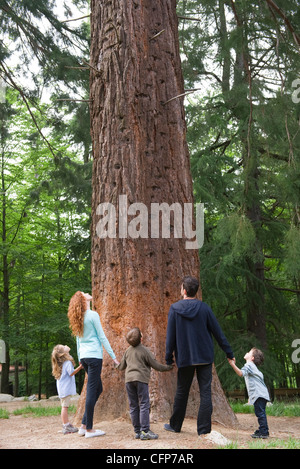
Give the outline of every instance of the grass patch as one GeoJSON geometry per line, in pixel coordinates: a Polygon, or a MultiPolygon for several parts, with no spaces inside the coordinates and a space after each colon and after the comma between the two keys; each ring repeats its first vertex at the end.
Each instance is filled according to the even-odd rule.
{"type": "MultiPolygon", "coordinates": [[[[256,439],[245,444],[243,446],[244,449],[252,449],[256,450],[269,449],[300,449],[300,440],[291,437],[287,440],[276,439],[260,440],[256,439]]],[[[237,442],[235,440],[223,447],[219,447],[216,449],[239,449],[237,442]]]]}
{"type": "MultiPolygon", "coordinates": [[[[40,417],[57,416],[61,414],[61,406],[49,406],[45,407],[41,406],[35,406],[35,407],[28,405],[26,407],[14,410],[12,414],[16,416],[19,415],[29,416],[40,417]]],[[[76,412],[76,407],[72,404],[68,409],[68,413],[72,414],[76,412]]]]}
{"type": "Polygon", "coordinates": [[[9,412],[5,409],[1,409],[0,407],[0,419],[8,419],[9,417],[9,412]]]}
{"type": "MultiPolygon", "coordinates": [[[[271,416],[282,417],[300,417],[300,400],[297,400],[289,402],[278,401],[274,401],[271,406],[266,406],[266,411],[267,415],[271,416]]],[[[254,414],[254,405],[248,405],[243,402],[239,401],[230,401],[230,405],[235,413],[250,414],[254,414]]]]}
{"type": "Polygon", "coordinates": [[[300,439],[290,438],[288,440],[272,439],[266,441],[266,440],[258,440],[251,442],[248,443],[249,449],[300,449],[300,439]]]}

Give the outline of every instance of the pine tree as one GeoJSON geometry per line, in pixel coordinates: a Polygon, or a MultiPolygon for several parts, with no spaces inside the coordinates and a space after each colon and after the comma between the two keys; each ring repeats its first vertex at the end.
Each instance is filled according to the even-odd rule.
{"type": "Polygon", "coordinates": [[[185,55],[184,70],[188,88],[202,88],[201,98],[197,100],[196,95],[190,95],[187,114],[194,183],[197,198],[206,204],[206,242],[200,253],[201,259],[203,293],[220,313],[225,328],[241,331],[240,340],[236,340],[236,349],[241,348],[242,355],[246,343],[268,349],[268,357],[277,363],[277,371],[269,364],[269,378],[279,380],[290,361],[290,345],[298,327],[299,303],[294,301],[299,295],[299,282],[289,269],[294,264],[287,259],[286,254],[297,256],[297,241],[290,245],[291,240],[297,239],[298,226],[299,187],[295,182],[299,177],[299,110],[293,99],[293,83],[299,72],[299,49],[298,38],[299,12],[295,1],[285,2],[281,9],[273,2],[218,1],[183,2],[179,16],[199,18],[201,22],[184,19],[181,23],[183,43],[182,50],[185,55]],[[284,330],[284,337],[277,335],[284,330]]]}

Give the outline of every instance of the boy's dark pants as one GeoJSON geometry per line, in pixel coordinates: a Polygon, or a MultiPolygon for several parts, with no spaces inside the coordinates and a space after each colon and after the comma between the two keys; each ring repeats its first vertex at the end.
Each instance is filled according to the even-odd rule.
{"type": "Polygon", "coordinates": [[[85,411],[84,415],[82,419],[82,424],[85,425],[87,430],[91,430],[93,427],[93,422],[94,408],[97,401],[103,389],[102,384],[101,377],[102,363],[102,359],[94,358],[84,358],[80,360],[80,361],[83,366],[85,371],[88,375],[87,389],[86,394],[86,398],[85,411]]]}
{"type": "Polygon", "coordinates": [[[177,388],[174,402],[173,411],[170,421],[170,425],[176,432],[180,432],[185,416],[189,393],[193,378],[196,370],[197,379],[200,392],[200,405],[197,420],[197,429],[198,435],[202,434],[211,433],[211,427],[212,404],[211,393],[212,371],[212,364],[208,364],[204,365],[196,365],[179,368],[177,376],[177,388]]]}
{"type": "Polygon", "coordinates": [[[148,432],[150,427],[149,420],[150,404],[149,395],[148,384],[137,381],[127,382],[126,387],[129,403],[131,420],[135,431],[137,434],[141,431],[148,432]]]}
{"type": "Polygon", "coordinates": [[[266,408],[267,400],[263,398],[259,398],[254,402],[254,406],[255,414],[258,419],[259,426],[259,430],[260,434],[265,435],[269,435],[269,431],[266,414],[266,408]]]}

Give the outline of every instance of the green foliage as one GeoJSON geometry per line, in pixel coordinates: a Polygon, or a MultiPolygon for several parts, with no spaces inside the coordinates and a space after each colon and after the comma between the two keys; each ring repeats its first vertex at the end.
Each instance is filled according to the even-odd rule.
{"type": "Polygon", "coordinates": [[[300,257],[300,228],[292,225],[286,236],[286,246],[285,267],[288,275],[293,279],[300,279],[300,265],[299,261],[300,257]]]}
{"type": "Polygon", "coordinates": [[[65,19],[71,18],[75,10],[79,17],[87,12],[88,1],[65,2],[57,8],[54,1],[43,1],[0,2],[1,45],[0,50],[0,76],[6,84],[6,102],[0,104],[2,194],[0,200],[2,226],[0,254],[3,267],[0,279],[0,289],[2,296],[0,316],[0,335],[6,342],[10,361],[3,366],[1,387],[8,393],[8,375],[6,371],[10,364],[22,364],[26,373],[20,373],[14,391],[21,395],[40,393],[51,394],[55,392],[55,381],[51,375],[50,355],[53,346],[58,343],[69,344],[76,359],[75,343],[70,334],[66,313],[70,297],[77,289],[90,290],[90,254],[91,146],[89,126],[89,108],[87,103],[75,101],[71,99],[83,99],[88,96],[89,71],[76,68],[85,61],[89,61],[89,41],[90,29],[88,21],[62,22],[62,14],[66,15],[65,19]],[[83,14],[74,9],[73,5],[84,10],[83,14]]]}
{"type": "Polygon", "coordinates": [[[249,219],[243,214],[241,216],[237,213],[232,213],[227,217],[220,220],[216,230],[216,242],[226,244],[228,245],[228,254],[223,257],[223,263],[228,264],[233,264],[239,259],[247,255],[252,255],[254,249],[255,237],[255,231],[249,219]]]}
{"type": "MultiPolygon", "coordinates": [[[[83,154],[73,150],[66,135],[54,133],[47,138],[56,149],[58,157],[54,160],[52,155],[43,143],[26,111],[23,101],[18,98],[17,94],[7,89],[7,103],[1,106],[11,110],[2,120],[2,125],[6,131],[3,137],[1,146],[3,158],[1,164],[3,193],[0,202],[0,207],[5,225],[5,234],[2,227],[2,241],[0,254],[7,259],[7,272],[2,271],[1,289],[4,293],[4,274],[9,274],[9,308],[1,312],[0,321],[0,336],[4,337],[10,352],[10,362],[22,364],[26,369],[25,374],[20,374],[18,394],[28,395],[34,392],[50,394],[55,393],[55,381],[51,375],[50,357],[53,346],[60,343],[69,345],[76,360],[75,343],[70,333],[67,317],[68,300],[76,290],[90,290],[90,241],[89,232],[90,222],[91,162],[83,162],[83,154]]],[[[37,115],[41,128],[44,122],[37,115]]]]}
{"type": "MultiPolygon", "coordinates": [[[[265,350],[265,363],[262,371],[269,386],[300,386],[299,368],[291,360],[293,339],[299,336],[300,325],[299,224],[300,219],[299,202],[300,135],[299,130],[299,106],[292,98],[294,80],[299,77],[299,53],[291,29],[299,35],[300,26],[297,2],[293,0],[278,4],[290,22],[288,27],[282,16],[268,7],[266,2],[235,2],[199,0],[178,2],[181,50],[186,89],[198,89],[197,93],[189,94],[186,100],[186,109],[195,201],[205,203],[205,242],[200,251],[201,267],[200,276],[204,300],[212,306],[233,348],[239,363],[243,364],[243,356],[253,345],[265,350]]],[[[225,389],[239,388],[242,384],[238,377],[233,375],[224,360],[224,354],[216,348],[216,363],[219,376],[225,389]]]]}
{"type": "Polygon", "coordinates": [[[9,412],[5,409],[1,409],[0,407],[0,419],[9,419],[9,412]]]}

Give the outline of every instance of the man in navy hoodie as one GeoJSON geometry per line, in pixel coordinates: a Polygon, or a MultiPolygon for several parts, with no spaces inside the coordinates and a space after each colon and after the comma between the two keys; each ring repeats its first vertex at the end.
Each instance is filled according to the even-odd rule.
{"type": "Polygon", "coordinates": [[[234,354],[221,328],[210,307],[205,303],[197,299],[196,295],[200,284],[196,278],[188,276],[183,278],[181,292],[183,299],[171,305],[168,317],[166,344],[166,364],[173,364],[173,356],[174,352],[178,370],[177,387],[172,414],[169,424],[165,424],[164,428],[169,431],[180,432],[185,416],[189,393],[193,378],[196,371],[200,394],[200,404],[197,421],[197,429],[198,435],[210,433],[211,429],[212,402],[211,395],[212,367],[214,356],[213,336],[226,354],[228,359],[234,359],[234,354]]]}

